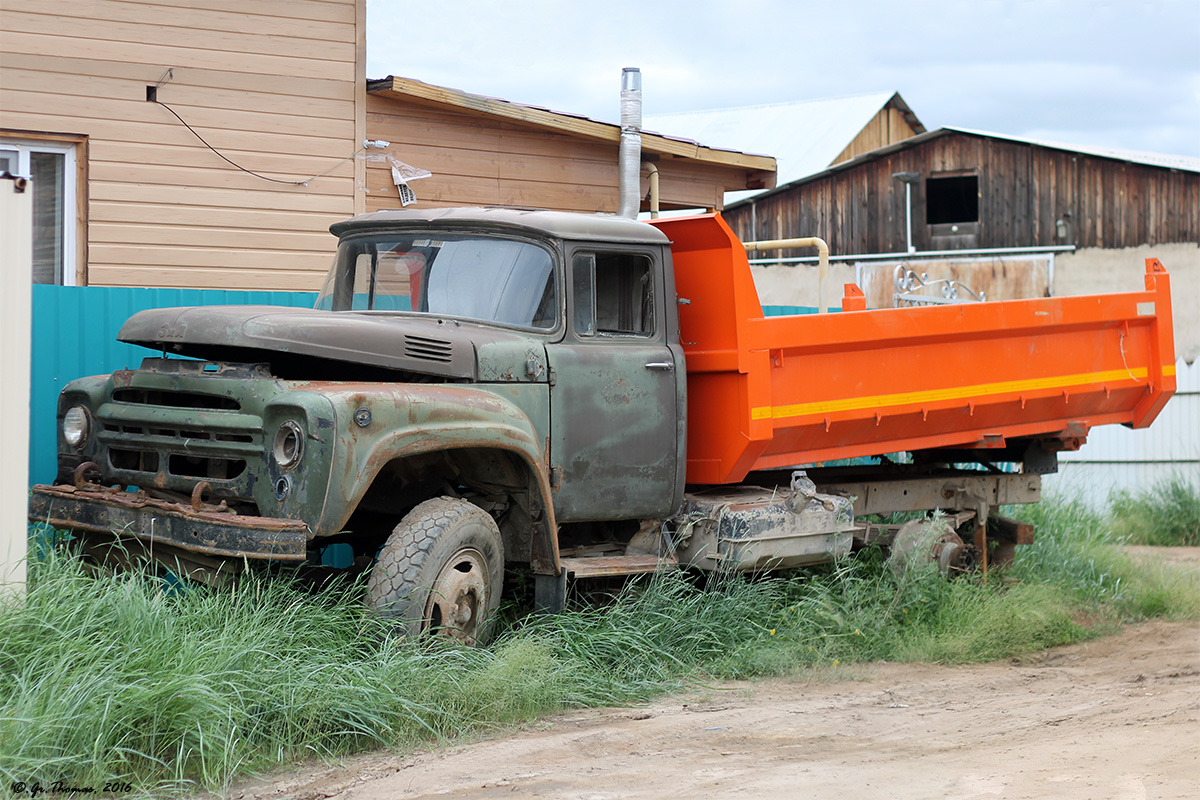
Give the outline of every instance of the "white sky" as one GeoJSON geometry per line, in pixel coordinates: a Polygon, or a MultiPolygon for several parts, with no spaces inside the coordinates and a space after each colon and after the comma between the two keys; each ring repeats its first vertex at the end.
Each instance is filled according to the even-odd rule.
{"type": "MultiPolygon", "coordinates": [[[[843,96],[878,91],[899,91],[929,130],[945,125],[1065,142],[1200,157],[1200,0],[1152,0],[1116,2],[1097,0],[906,0],[726,0],[367,0],[368,79],[394,75],[613,122],[618,120],[621,67],[641,67],[645,115],[843,96]]],[[[662,132],[688,137],[687,130],[662,132]]]]}

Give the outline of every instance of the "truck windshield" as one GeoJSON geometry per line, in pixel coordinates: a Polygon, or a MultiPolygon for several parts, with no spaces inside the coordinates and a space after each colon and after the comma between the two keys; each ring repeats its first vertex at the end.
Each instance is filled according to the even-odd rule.
{"type": "Polygon", "coordinates": [[[534,243],[502,238],[462,236],[391,236],[350,238],[339,243],[338,254],[318,298],[316,308],[337,311],[365,310],[419,312],[552,330],[558,323],[557,285],[553,257],[548,250],[534,243]]]}

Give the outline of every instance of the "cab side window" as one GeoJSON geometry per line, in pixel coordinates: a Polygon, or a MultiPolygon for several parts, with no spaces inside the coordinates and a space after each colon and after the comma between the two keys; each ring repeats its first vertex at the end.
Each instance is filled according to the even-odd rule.
{"type": "Polygon", "coordinates": [[[576,334],[583,336],[620,336],[649,337],[654,335],[654,299],[652,262],[648,256],[628,253],[576,253],[573,260],[573,285],[576,334]]]}

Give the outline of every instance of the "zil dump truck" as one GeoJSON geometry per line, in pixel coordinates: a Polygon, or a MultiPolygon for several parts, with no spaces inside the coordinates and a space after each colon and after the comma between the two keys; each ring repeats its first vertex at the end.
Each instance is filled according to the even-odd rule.
{"type": "Polygon", "coordinates": [[[1121,294],[869,310],[856,286],[846,285],[841,312],[764,317],[743,245],[716,213],[651,221],[544,211],[465,209],[378,211],[335,224],[338,253],[315,308],[209,307],[142,311],[126,321],[119,338],[154,350],[139,368],[76,380],[62,391],[58,414],[59,481],[33,490],[29,518],[72,532],[95,557],[148,557],[201,580],[217,580],[262,563],[318,563],[324,547],[348,544],[368,578],[368,602],[407,633],[436,629],[469,643],[484,635],[507,569],[532,573],[539,606],[560,608],[567,580],[665,569],[762,571],[828,562],[873,539],[951,569],[970,567],[1031,536],[1029,528],[997,516],[1000,505],[1038,501],[1041,475],[1055,469],[1057,452],[1079,447],[1096,424],[1149,425],[1175,390],[1169,276],[1156,259],[1146,262],[1145,289],[1121,294]],[[871,522],[873,514],[941,511],[898,527],[871,522]]]}

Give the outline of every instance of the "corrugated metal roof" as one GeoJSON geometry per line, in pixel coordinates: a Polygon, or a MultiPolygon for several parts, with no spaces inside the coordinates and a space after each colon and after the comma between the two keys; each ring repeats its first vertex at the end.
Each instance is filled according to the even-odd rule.
{"type": "MultiPolygon", "coordinates": [[[[667,136],[684,135],[712,146],[774,155],[777,162],[777,186],[823,170],[836,158],[891,99],[898,96],[896,92],[878,92],[847,97],[691,112],[646,115],[643,120],[643,129],[662,132],[667,136]]],[[[727,203],[743,196],[756,193],[727,193],[727,203]]]]}
{"type": "Polygon", "coordinates": [[[1009,141],[1129,162],[1194,172],[1200,172],[1200,158],[1082,145],[1077,145],[1058,142],[955,127],[945,127],[944,130],[1009,141]]]}

